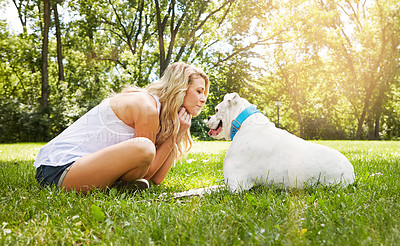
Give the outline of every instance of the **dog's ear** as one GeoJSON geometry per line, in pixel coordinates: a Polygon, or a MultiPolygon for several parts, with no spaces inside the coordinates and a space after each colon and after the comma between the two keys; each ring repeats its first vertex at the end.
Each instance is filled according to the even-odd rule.
{"type": "Polygon", "coordinates": [[[224,96],[224,100],[225,100],[229,103],[234,103],[237,101],[235,100],[241,97],[236,93],[229,93],[231,94],[227,94],[224,96]]]}

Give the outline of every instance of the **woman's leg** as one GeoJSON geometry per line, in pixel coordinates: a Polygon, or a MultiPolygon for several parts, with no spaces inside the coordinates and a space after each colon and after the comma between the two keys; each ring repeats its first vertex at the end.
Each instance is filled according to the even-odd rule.
{"type": "Polygon", "coordinates": [[[113,184],[116,180],[120,178],[123,180],[132,180],[142,178],[147,172],[154,158],[156,150],[154,144],[149,139],[137,137],[112,146],[107,147],[94,153],[84,156],[77,160],[71,167],[62,184],[62,187],[67,190],[76,190],[84,193],[88,190],[95,188],[104,188],[113,184]]]}

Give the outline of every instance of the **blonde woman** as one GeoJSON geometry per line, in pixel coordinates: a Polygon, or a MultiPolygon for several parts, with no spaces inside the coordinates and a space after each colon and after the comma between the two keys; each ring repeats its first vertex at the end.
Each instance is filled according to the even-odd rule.
{"type": "Polygon", "coordinates": [[[206,101],[209,88],[209,80],[207,76],[202,70],[183,62],[177,62],[167,68],[160,80],[149,85],[144,89],[130,88],[104,101],[84,115],[68,128],[41,149],[34,164],[37,169],[36,178],[42,186],[55,185],[67,190],[76,190],[84,193],[95,188],[103,189],[110,186],[116,182],[128,182],[136,183],[141,186],[148,187],[147,180],[151,180],[154,184],[160,184],[164,179],[177,156],[189,150],[192,143],[189,130],[191,123],[192,116],[197,116],[201,111],[206,101]]]}

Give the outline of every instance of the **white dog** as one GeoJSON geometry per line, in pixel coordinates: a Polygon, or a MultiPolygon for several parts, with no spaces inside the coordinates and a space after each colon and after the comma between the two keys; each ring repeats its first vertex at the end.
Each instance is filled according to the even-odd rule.
{"type": "Polygon", "coordinates": [[[236,93],[226,94],[222,103],[216,106],[214,115],[209,118],[207,125],[210,129],[209,135],[217,139],[233,140],[225,156],[223,167],[224,179],[230,189],[234,191],[251,189],[254,185],[265,184],[276,184],[284,188],[303,188],[305,184],[313,185],[321,183],[327,185],[337,184],[344,185],[353,183],[355,178],[354,169],[352,165],[344,155],[337,151],[328,147],[306,141],[278,128],[272,123],[250,103],[236,93]]]}

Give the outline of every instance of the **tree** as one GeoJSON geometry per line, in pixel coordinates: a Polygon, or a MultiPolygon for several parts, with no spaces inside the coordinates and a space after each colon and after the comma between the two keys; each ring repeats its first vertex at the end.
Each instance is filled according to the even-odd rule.
{"type": "Polygon", "coordinates": [[[168,8],[164,7],[165,10],[163,14],[159,0],[154,0],[155,4],[157,23],[160,66],[160,73],[161,75],[169,64],[175,51],[176,44],[180,44],[180,48],[176,55],[174,60],[176,61],[180,60],[185,51],[190,54],[191,50],[187,50],[189,43],[191,48],[193,49],[196,42],[204,32],[204,26],[207,22],[214,21],[220,24],[224,21],[225,17],[231,9],[232,5],[237,1],[233,0],[225,0],[221,3],[201,0],[195,1],[180,1],[176,2],[175,0],[168,1],[168,8]],[[169,31],[169,45],[166,44],[166,31],[169,31]],[[177,42],[177,38],[180,38],[180,42],[177,42]],[[197,34],[200,30],[201,34],[197,34]]]}
{"type": "Polygon", "coordinates": [[[57,53],[58,69],[58,81],[63,81],[65,80],[64,75],[63,56],[62,53],[62,49],[61,30],[60,23],[57,5],[59,4],[55,3],[52,5],[52,9],[54,14],[54,22],[56,30],[57,53]]]}
{"type": "Polygon", "coordinates": [[[41,107],[43,108],[44,112],[46,111],[48,106],[49,90],[49,84],[48,67],[49,39],[50,17],[51,11],[50,4],[50,0],[43,0],[43,22],[44,24],[42,34],[42,87],[40,103],[41,103],[41,107]]]}
{"type": "MultiPolygon", "coordinates": [[[[371,118],[375,118],[375,132],[373,138],[379,138],[379,122],[385,93],[388,87],[386,83],[393,80],[386,76],[394,76],[391,65],[395,63],[397,46],[399,45],[399,41],[397,33],[400,27],[392,24],[392,20],[398,15],[399,11],[398,7],[394,8],[394,2],[384,2],[379,1],[369,2],[369,7],[366,1],[362,2],[357,0],[353,1],[348,0],[343,2],[337,2],[336,5],[337,16],[341,13],[347,16],[353,29],[352,33],[344,28],[345,24],[344,21],[337,17],[333,20],[333,28],[338,31],[337,44],[331,43],[330,48],[335,49],[338,60],[341,60],[348,66],[340,68],[347,72],[347,79],[341,83],[351,83],[355,90],[348,90],[347,93],[349,99],[355,107],[355,111],[358,115],[358,120],[356,138],[359,139],[363,138],[363,126],[368,114],[371,118]],[[353,95],[355,91],[357,95],[353,95]]],[[[322,9],[327,11],[329,8],[323,1],[319,1],[322,9]]]]}
{"type": "Polygon", "coordinates": [[[12,1],[17,10],[18,14],[18,17],[23,28],[23,33],[26,34],[27,34],[27,23],[28,15],[32,12],[33,8],[33,5],[28,1],[18,1],[14,0],[12,1]]]}
{"type": "MultiPolygon", "coordinates": [[[[355,137],[359,139],[366,137],[364,123],[368,122],[367,130],[374,133],[369,134],[370,138],[379,138],[379,120],[389,92],[390,84],[394,81],[393,77],[397,68],[396,61],[399,57],[398,52],[398,34],[400,25],[393,24],[398,21],[394,16],[399,13],[398,5],[393,2],[347,0],[343,1],[310,1],[291,1],[283,2],[279,7],[282,16],[274,16],[280,21],[272,26],[285,26],[284,32],[276,38],[277,44],[274,49],[292,50],[272,59],[278,65],[279,77],[282,81],[287,81],[286,86],[299,80],[299,74],[305,74],[304,59],[297,59],[305,56],[308,60],[316,58],[322,63],[306,68],[310,71],[317,71],[321,75],[329,72],[334,76],[328,76],[331,81],[325,82],[314,76],[317,82],[340,93],[338,100],[342,103],[334,106],[324,105],[346,114],[350,112],[354,114],[345,121],[352,124],[352,118],[357,119],[355,137]],[[343,97],[347,99],[351,107],[346,107],[343,97]],[[295,53],[295,58],[289,58],[295,53]],[[289,67],[298,68],[294,70],[289,67]]],[[[296,101],[297,95],[305,96],[305,102],[312,101],[311,94],[300,92],[295,94],[288,89],[283,95],[296,101]]],[[[304,119],[299,112],[300,104],[303,108],[305,103],[294,103],[290,106],[296,113],[296,121],[301,125],[304,119]]],[[[301,88],[308,88],[309,78],[298,83],[301,88]]],[[[277,73],[273,69],[271,73],[277,73]]],[[[342,123],[342,127],[347,125],[342,123]]]]}
{"type": "MultiPolygon", "coordinates": [[[[211,1],[198,0],[194,1],[161,1],[157,0],[149,1],[140,0],[132,2],[123,2],[111,1],[103,2],[106,6],[101,9],[105,11],[100,11],[99,15],[104,24],[104,28],[112,33],[112,39],[120,41],[125,44],[131,54],[129,61],[115,57],[110,59],[127,70],[130,66],[129,72],[139,81],[151,72],[146,67],[158,67],[157,72],[160,76],[166,67],[172,62],[183,60],[192,63],[211,63],[210,69],[248,51],[256,45],[264,44],[268,39],[257,40],[245,45],[239,40],[240,36],[245,37],[251,34],[249,30],[253,16],[261,15],[262,9],[266,10],[271,8],[267,2],[235,0],[211,1]],[[223,55],[226,57],[217,60],[208,58],[215,53],[223,54],[218,47],[228,45],[235,49],[223,55]],[[146,56],[149,63],[142,64],[143,56],[146,56]],[[246,17],[241,17],[242,11],[246,11],[246,17]],[[229,40],[235,35],[235,40],[229,40]]],[[[120,54],[124,54],[124,48],[121,44],[118,49],[120,54]]]]}
{"type": "Polygon", "coordinates": [[[220,102],[226,93],[236,92],[258,106],[272,121],[276,120],[274,101],[281,98],[281,126],[307,139],[322,138],[375,138],[396,139],[400,122],[398,115],[399,79],[399,6],[395,0],[319,0],[287,1],[231,0],[138,0],[126,1],[114,0],[58,1],[48,1],[44,10],[44,1],[13,1],[18,11],[24,31],[16,35],[8,33],[5,23],[0,23],[0,68],[0,130],[7,133],[0,141],[26,141],[37,140],[46,141],[57,134],[114,91],[119,92],[126,84],[144,86],[157,79],[168,64],[182,60],[202,67],[210,77],[211,83],[208,105],[200,118],[195,119],[193,126],[197,135],[204,138],[206,130],[202,119],[211,114],[215,105],[220,102]],[[63,18],[57,14],[61,4],[71,18],[63,18]],[[252,62],[256,59],[263,60],[264,64],[252,62]]]}

